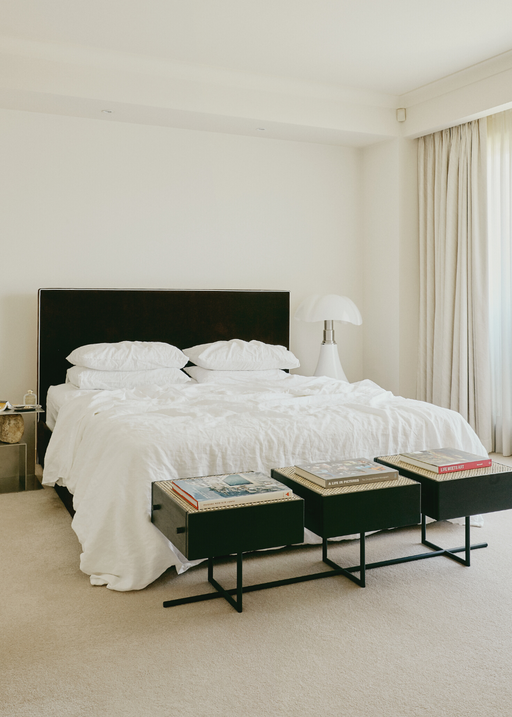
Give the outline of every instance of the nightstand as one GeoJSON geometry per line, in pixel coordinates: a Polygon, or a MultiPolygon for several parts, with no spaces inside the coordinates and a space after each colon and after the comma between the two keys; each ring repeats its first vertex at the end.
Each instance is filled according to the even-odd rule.
{"type": "Polygon", "coordinates": [[[37,418],[38,414],[45,412],[42,408],[36,407],[32,409],[20,411],[11,409],[2,411],[0,416],[13,415],[23,415],[25,429],[19,443],[5,443],[0,441],[0,493],[13,492],[25,490],[36,490],[42,487],[40,482],[36,475],[36,443],[35,439],[37,418]]]}
{"type": "Polygon", "coordinates": [[[27,447],[26,443],[5,443],[0,441],[0,493],[5,493],[22,491],[26,489],[27,479],[27,447]]]}

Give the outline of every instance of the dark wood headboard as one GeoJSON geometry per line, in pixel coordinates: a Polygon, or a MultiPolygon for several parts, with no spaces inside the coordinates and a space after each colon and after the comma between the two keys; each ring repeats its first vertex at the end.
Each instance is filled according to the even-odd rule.
{"type": "Polygon", "coordinates": [[[70,365],[65,357],[74,349],[85,344],[129,340],[168,342],[182,349],[199,344],[238,338],[249,341],[253,339],[289,347],[289,312],[290,296],[288,291],[244,290],[195,291],[191,290],[104,289],[40,289],[38,305],[38,401],[45,409],[48,387],[65,382],[66,372],[70,365]]]}

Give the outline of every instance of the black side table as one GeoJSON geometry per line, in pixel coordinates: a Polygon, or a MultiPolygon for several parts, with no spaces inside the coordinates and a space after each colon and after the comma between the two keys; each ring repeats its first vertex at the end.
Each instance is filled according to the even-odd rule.
{"type": "Polygon", "coordinates": [[[397,480],[371,482],[339,487],[323,488],[296,474],[292,466],[273,470],[272,477],[288,486],[305,500],[305,526],[322,538],[323,559],[329,566],[341,571],[362,587],[365,587],[365,574],[367,569],[408,561],[409,557],[367,564],[365,556],[365,534],[369,532],[418,524],[420,520],[420,499],[421,487],[417,481],[401,476],[397,480]],[[360,566],[343,568],[327,558],[327,538],[339,537],[358,533],[360,537],[360,566]],[[350,574],[357,571],[361,574],[359,579],[350,574]]]}
{"type": "Polygon", "coordinates": [[[152,522],[189,560],[208,558],[208,580],[217,592],[163,602],[163,606],[168,607],[220,597],[224,597],[238,612],[242,612],[242,593],[287,584],[289,580],[278,581],[243,587],[242,580],[243,553],[262,549],[302,543],[304,538],[304,501],[295,495],[291,498],[201,510],[196,510],[172,490],[171,481],[160,481],[152,483],[152,522]],[[213,577],[213,558],[234,554],[237,556],[237,589],[225,590],[213,577]]]}
{"type": "Polygon", "coordinates": [[[466,566],[470,566],[470,551],[487,547],[487,543],[470,545],[470,515],[504,510],[512,508],[512,468],[495,462],[489,467],[479,469],[444,473],[440,474],[417,467],[401,461],[399,455],[375,457],[376,462],[398,469],[400,474],[418,481],[421,485],[422,523],[422,543],[438,553],[450,558],[466,566]],[[426,515],[437,521],[465,517],[465,543],[463,547],[444,549],[426,540],[426,515]],[[460,552],[464,552],[464,559],[455,554],[460,552]]]}

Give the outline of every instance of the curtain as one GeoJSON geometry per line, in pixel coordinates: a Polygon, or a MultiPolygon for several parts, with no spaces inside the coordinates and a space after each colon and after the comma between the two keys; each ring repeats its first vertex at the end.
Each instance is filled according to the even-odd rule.
{"type": "Polygon", "coordinates": [[[420,309],[418,379],[418,398],[459,412],[471,425],[488,451],[493,450],[488,305],[487,199],[486,192],[486,119],[440,131],[420,139],[418,152],[420,243],[420,309]]]}
{"type": "Polygon", "coordinates": [[[488,143],[488,220],[490,275],[490,317],[493,417],[496,451],[506,456],[512,455],[512,254],[512,110],[489,117],[487,121],[488,143]]]}

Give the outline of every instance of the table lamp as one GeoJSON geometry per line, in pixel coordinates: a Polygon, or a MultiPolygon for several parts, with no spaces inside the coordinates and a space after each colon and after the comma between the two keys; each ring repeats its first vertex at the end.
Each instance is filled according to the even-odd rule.
{"type": "Polygon", "coordinates": [[[309,322],[324,321],[323,341],[320,348],[319,358],[314,376],[326,376],[348,381],[342,368],[335,339],[333,322],[338,321],[358,325],[362,324],[362,317],[358,309],[351,299],[347,297],[333,294],[323,296],[315,295],[307,297],[300,305],[294,315],[294,319],[309,322]]]}

